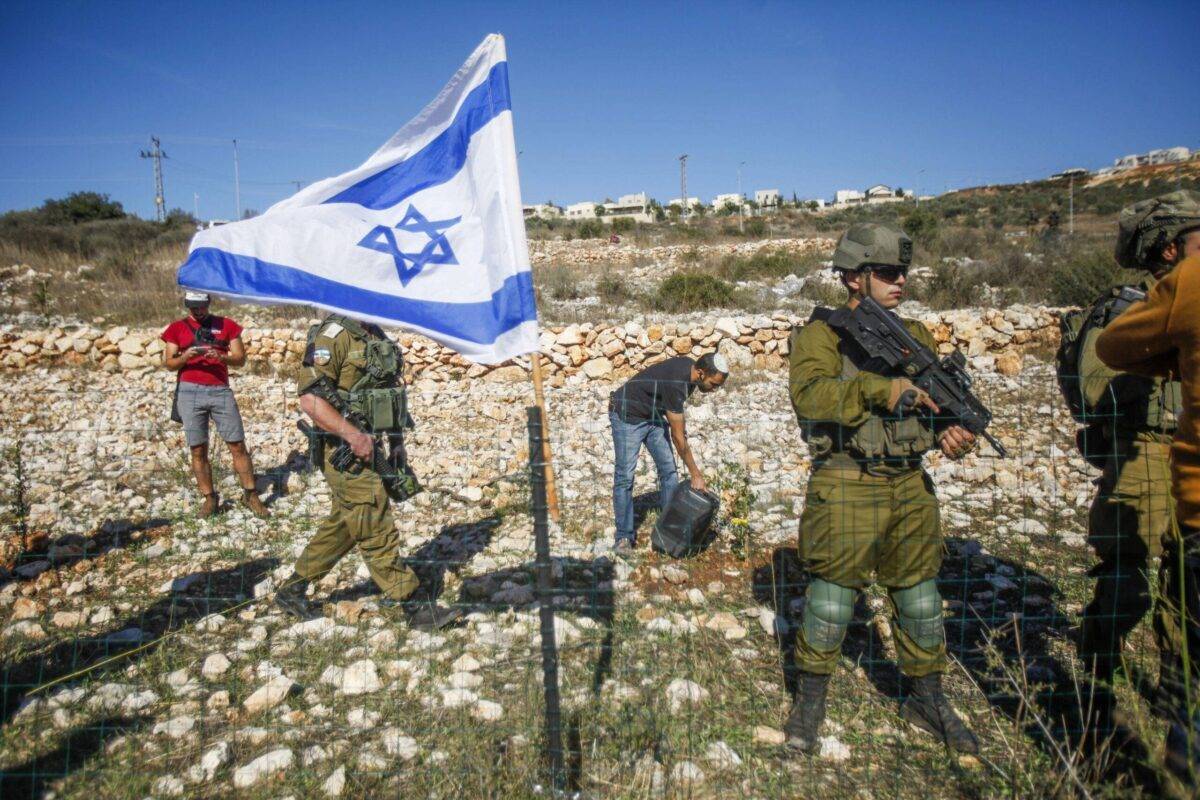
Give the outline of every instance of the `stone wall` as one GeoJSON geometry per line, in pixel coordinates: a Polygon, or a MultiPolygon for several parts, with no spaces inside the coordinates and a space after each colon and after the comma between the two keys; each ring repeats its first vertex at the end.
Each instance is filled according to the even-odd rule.
{"type": "Polygon", "coordinates": [[[530,263],[535,267],[554,264],[583,267],[598,264],[653,264],[660,268],[676,266],[699,259],[720,258],[732,255],[748,256],[763,250],[779,251],[799,255],[815,252],[831,253],[836,240],[822,237],[786,238],[745,242],[729,242],[710,244],[682,244],[642,247],[629,243],[613,245],[606,239],[564,240],[529,240],[530,263]]]}
{"type": "MultiPolygon", "coordinates": [[[[649,364],[676,355],[696,356],[715,349],[727,356],[734,369],[782,369],[786,364],[790,329],[802,319],[782,312],[771,316],[720,317],[710,324],[692,325],[675,323],[606,325],[585,324],[546,328],[540,336],[550,385],[562,385],[569,381],[620,379],[649,364]]],[[[121,326],[105,330],[84,326],[28,331],[0,331],[0,367],[9,372],[37,365],[92,365],[111,372],[147,370],[159,366],[163,347],[158,329],[131,329],[121,326]]],[[[1015,306],[1005,310],[973,309],[926,313],[919,318],[931,329],[943,353],[957,346],[971,359],[973,369],[1013,375],[1020,371],[1024,349],[1057,345],[1059,311],[1055,309],[1015,306]]],[[[405,350],[409,374],[437,381],[464,377],[498,381],[526,380],[527,368],[512,362],[492,367],[475,364],[422,336],[402,332],[395,337],[405,350]]],[[[298,366],[304,349],[307,325],[288,328],[247,328],[242,335],[250,358],[278,368],[298,366]]]]}

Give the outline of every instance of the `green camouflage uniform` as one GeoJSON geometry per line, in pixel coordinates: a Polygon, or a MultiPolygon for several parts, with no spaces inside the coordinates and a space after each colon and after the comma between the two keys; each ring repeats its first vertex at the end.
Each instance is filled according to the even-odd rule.
{"type": "MultiPolygon", "coordinates": [[[[1124,639],[1152,606],[1149,572],[1160,555],[1175,509],[1170,490],[1169,446],[1175,429],[1181,397],[1179,383],[1154,380],[1116,372],[1105,365],[1096,357],[1095,340],[1103,329],[1095,325],[1086,332],[1079,354],[1080,383],[1088,409],[1097,420],[1084,440],[1088,459],[1102,468],[1088,522],[1088,540],[1101,561],[1089,573],[1097,580],[1093,599],[1083,611],[1079,651],[1088,665],[1094,660],[1097,674],[1108,679],[1118,663],[1124,639]]],[[[1155,615],[1155,631],[1161,638],[1177,627],[1169,620],[1160,619],[1162,608],[1155,615]]],[[[1157,281],[1147,274],[1137,287],[1148,292],[1157,281]]]]}
{"type": "MultiPolygon", "coordinates": [[[[322,468],[331,491],[331,511],[297,561],[294,573],[306,581],[318,581],[357,544],[375,582],[388,597],[399,601],[408,597],[418,588],[418,577],[399,557],[399,541],[390,507],[390,501],[380,476],[367,466],[358,475],[338,471],[329,463],[334,447],[325,447],[322,468]]],[[[401,377],[394,374],[363,380],[368,367],[367,348],[370,341],[385,338],[378,328],[335,315],[323,322],[305,358],[309,364],[298,383],[298,395],[308,393],[324,378],[336,388],[340,396],[348,397],[351,390],[394,385],[401,377]]]]}
{"type": "MultiPolygon", "coordinates": [[[[813,575],[845,592],[877,582],[889,590],[895,624],[893,628],[902,673],[915,678],[945,671],[946,658],[940,598],[933,583],[942,562],[942,543],[938,506],[929,477],[921,467],[921,456],[936,444],[935,433],[918,416],[892,417],[887,408],[893,378],[859,369],[860,358],[827,323],[815,319],[792,334],[789,385],[792,403],[813,454],[814,464],[799,528],[799,555],[813,575]],[[906,624],[900,601],[905,590],[923,586],[925,614],[916,627],[906,624]],[[915,637],[909,631],[923,631],[915,637]]],[[[813,600],[811,590],[804,623],[796,639],[797,664],[805,673],[832,674],[840,652],[840,635],[827,639],[833,648],[817,648],[811,642],[813,600]]],[[[905,320],[905,326],[920,342],[936,352],[934,338],[920,322],[905,320]]],[[[841,630],[849,620],[847,610],[841,630]]]]}

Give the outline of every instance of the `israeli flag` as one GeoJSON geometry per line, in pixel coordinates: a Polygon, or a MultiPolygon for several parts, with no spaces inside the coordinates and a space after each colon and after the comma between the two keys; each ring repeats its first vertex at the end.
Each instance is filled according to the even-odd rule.
{"type": "Polygon", "coordinates": [[[356,170],[312,184],[258,217],[198,232],[177,278],[181,286],[261,303],[304,303],[382,325],[394,325],[425,335],[480,363],[496,363],[538,349],[537,318],[520,196],[504,40],[498,33],[487,37],[431,103],[356,170]]]}

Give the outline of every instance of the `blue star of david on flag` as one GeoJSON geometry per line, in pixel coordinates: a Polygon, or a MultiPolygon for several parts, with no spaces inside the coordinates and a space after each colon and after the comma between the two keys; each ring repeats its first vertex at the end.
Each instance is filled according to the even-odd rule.
{"type": "Polygon", "coordinates": [[[394,229],[425,235],[429,240],[419,252],[414,253],[401,251],[391,228],[381,225],[374,228],[359,242],[359,246],[392,256],[402,286],[406,286],[428,265],[459,264],[444,232],[460,221],[461,217],[444,220],[430,221],[411,204],[401,221],[395,225],[394,229]]]}

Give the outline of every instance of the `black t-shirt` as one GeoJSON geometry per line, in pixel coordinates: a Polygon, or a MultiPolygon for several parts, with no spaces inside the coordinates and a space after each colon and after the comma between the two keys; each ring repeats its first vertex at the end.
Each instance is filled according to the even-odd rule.
{"type": "Polygon", "coordinates": [[[651,420],[660,421],[665,419],[666,412],[683,413],[685,401],[697,387],[691,380],[691,372],[695,362],[690,358],[681,356],[666,360],[643,370],[611,394],[611,409],[624,419],[640,421],[651,420]]]}

